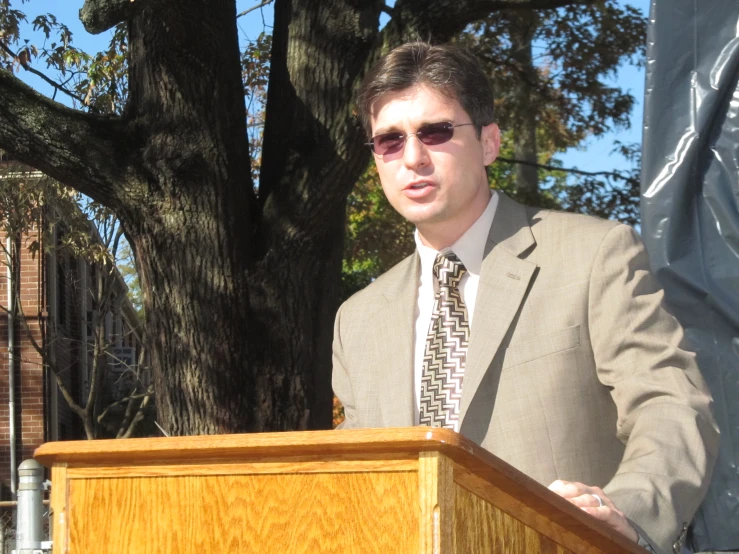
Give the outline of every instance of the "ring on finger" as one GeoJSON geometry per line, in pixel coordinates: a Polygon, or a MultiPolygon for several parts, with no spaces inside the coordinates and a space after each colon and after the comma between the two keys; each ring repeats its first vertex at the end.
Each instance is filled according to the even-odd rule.
{"type": "Polygon", "coordinates": [[[589,494],[596,499],[598,503],[598,507],[600,507],[604,506],[604,503],[602,499],[599,495],[595,494],[589,494]]]}

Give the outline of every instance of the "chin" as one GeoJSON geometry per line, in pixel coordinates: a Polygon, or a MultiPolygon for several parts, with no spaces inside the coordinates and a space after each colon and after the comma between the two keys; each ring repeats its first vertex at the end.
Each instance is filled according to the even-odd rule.
{"type": "Polygon", "coordinates": [[[432,206],[414,206],[413,208],[398,211],[406,220],[415,225],[421,225],[425,223],[432,223],[442,219],[440,211],[432,206]]]}
{"type": "Polygon", "coordinates": [[[415,214],[412,214],[408,216],[403,216],[407,221],[417,227],[432,224],[436,221],[434,217],[430,216],[423,216],[415,214]]]}

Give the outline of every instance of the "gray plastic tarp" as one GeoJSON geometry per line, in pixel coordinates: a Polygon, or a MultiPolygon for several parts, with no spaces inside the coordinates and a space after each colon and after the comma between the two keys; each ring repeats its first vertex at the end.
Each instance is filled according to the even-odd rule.
{"type": "Polygon", "coordinates": [[[696,551],[717,550],[739,550],[739,0],[652,0],[648,43],[642,178],[642,232],[656,273],[666,291],[667,303],[685,328],[688,339],[714,397],[714,410],[722,434],[719,455],[707,496],[693,523],[692,542],[696,551]]]}

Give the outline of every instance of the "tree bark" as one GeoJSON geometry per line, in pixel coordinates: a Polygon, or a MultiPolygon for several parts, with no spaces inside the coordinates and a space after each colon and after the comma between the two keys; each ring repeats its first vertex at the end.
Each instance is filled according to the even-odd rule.
{"type": "Polygon", "coordinates": [[[258,283],[253,308],[256,313],[270,315],[264,320],[266,340],[259,340],[261,365],[254,377],[260,407],[258,429],[277,424],[277,428],[330,428],[332,403],[330,380],[332,324],[338,300],[347,194],[369,161],[370,153],[363,145],[366,137],[352,114],[352,95],[376,40],[381,2],[360,3],[347,0],[277,0],[261,173],[259,191],[263,215],[257,236],[260,248],[254,280],[258,283]],[[281,417],[275,418],[273,405],[286,404],[290,409],[281,417]]]}
{"type": "Polygon", "coordinates": [[[41,95],[24,83],[7,72],[0,70],[0,143],[5,150],[13,154],[16,158],[64,183],[68,183],[84,193],[111,207],[121,205],[119,196],[123,191],[121,184],[136,178],[132,173],[139,144],[135,137],[131,135],[125,121],[115,117],[86,114],[65,107],[41,95]]]}
{"type": "Polygon", "coordinates": [[[384,31],[387,43],[392,46],[401,41],[418,39],[439,42],[448,41],[472,22],[482,19],[494,11],[505,10],[525,11],[555,9],[566,5],[593,4],[595,0],[430,0],[397,0],[392,11],[393,16],[384,31]]]}
{"type": "Polygon", "coordinates": [[[79,14],[81,21],[89,33],[96,34],[101,33],[111,28],[119,23],[130,19],[146,0],[85,0],[84,4],[79,14]]]}
{"type": "Polygon", "coordinates": [[[250,174],[234,2],[215,0],[206,5],[196,0],[181,0],[175,10],[161,2],[148,2],[130,24],[130,102],[126,115],[137,134],[146,134],[140,169],[143,179],[134,188],[136,201],[123,205],[120,215],[135,252],[144,295],[148,339],[157,393],[158,420],[171,435],[209,434],[252,430],[253,420],[250,383],[245,368],[254,362],[250,346],[256,319],[249,311],[250,293],[246,278],[251,259],[250,237],[253,224],[254,194],[250,174]]]}

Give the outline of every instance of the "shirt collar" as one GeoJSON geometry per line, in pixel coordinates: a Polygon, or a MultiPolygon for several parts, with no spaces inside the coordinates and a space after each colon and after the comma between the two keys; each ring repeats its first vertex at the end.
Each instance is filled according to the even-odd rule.
{"type": "MultiPolygon", "coordinates": [[[[498,194],[493,191],[487,207],[477,220],[467,230],[449,249],[455,253],[470,274],[475,275],[480,274],[486,242],[494,218],[498,203],[498,194]]],[[[421,262],[421,282],[432,276],[433,263],[439,251],[423,244],[416,228],[414,238],[421,262]]]]}

